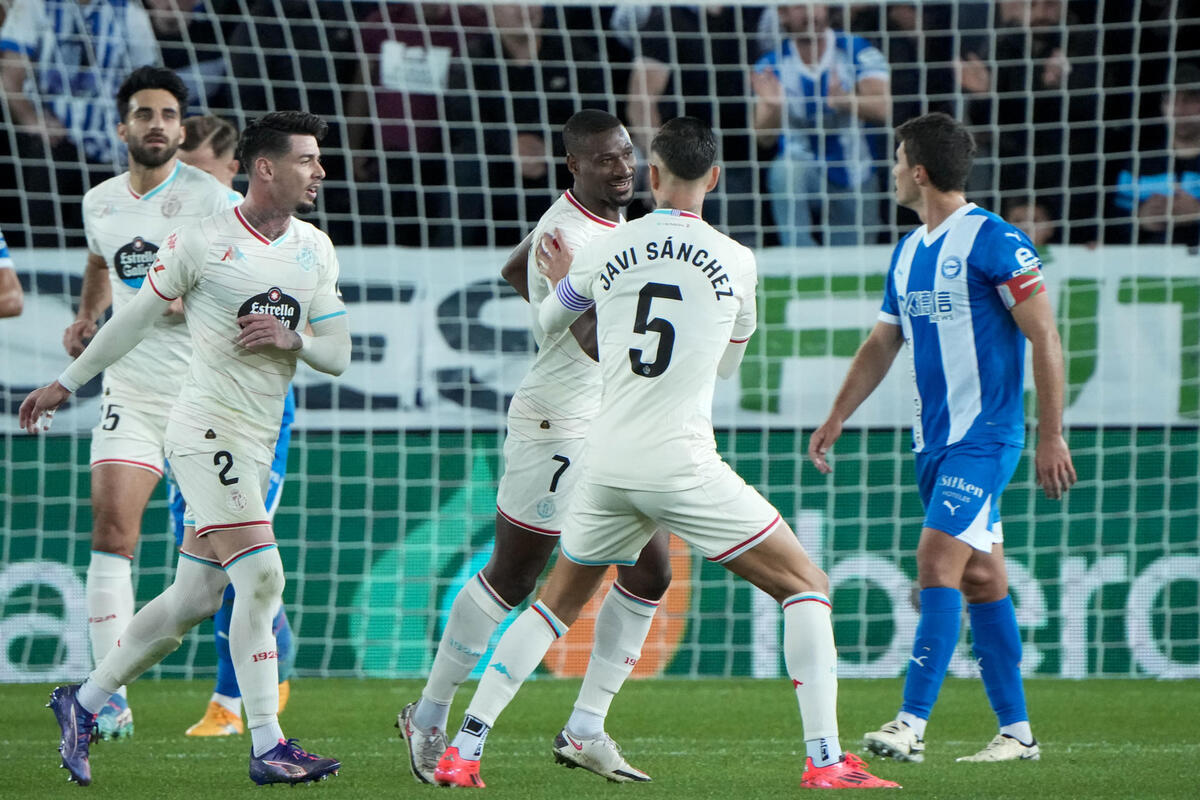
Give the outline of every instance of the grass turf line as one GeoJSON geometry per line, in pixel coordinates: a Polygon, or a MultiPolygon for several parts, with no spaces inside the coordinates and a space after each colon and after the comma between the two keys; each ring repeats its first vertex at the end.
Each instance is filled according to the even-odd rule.
{"type": "MultiPolygon", "coordinates": [[[[804,793],[797,787],[803,766],[803,744],[796,705],[786,680],[666,680],[632,681],[614,703],[609,729],[630,762],[655,778],[651,784],[614,785],[581,770],[568,770],[553,764],[549,743],[567,717],[579,682],[536,680],[523,689],[489,738],[482,771],[488,798],[507,799],[670,798],[775,799],[804,793]]],[[[976,752],[995,734],[994,720],[978,681],[948,679],[929,729],[926,762],[917,766],[869,758],[875,773],[903,784],[905,798],[1010,798],[1014,800],[1051,800],[1055,798],[1193,798],[1200,745],[1195,716],[1200,707],[1200,681],[1029,680],[1026,687],[1035,730],[1044,751],[1041,762],[998,764],[955,764],[955,757],[976,752]]],[[[129,691],[137,729],[132,741],[98,743],[92,749],[93,785],[84,790],[68,785],[56,752],[58,732],[45,703],[50,685],[0,685],[0,708],[4,709],[0,738],[0,798],[35,798],[79,795],[139,800],[154,798],[246,796],[254,788],[247,776],[248,736],[198,740],[182,734],[202,713],[212,686],[210,680],[136,683],[129,691]]],[[[300,679],[282,721],[286,735],[297,737],[305,748],[343,760],[342,775],[308,788],[323,798],[406,798],[444,791],[413,781],[394,724],[396,712],[419,694],[419,682],[300,679]]],[[[858,750],[861,734],[889,719],[900,701],[901,681],[897,680],[844,680],[840,686],[842,745],[858,750]]],[[[450,725],[458,725],[474,684],[459,692],[450,725]]]]}

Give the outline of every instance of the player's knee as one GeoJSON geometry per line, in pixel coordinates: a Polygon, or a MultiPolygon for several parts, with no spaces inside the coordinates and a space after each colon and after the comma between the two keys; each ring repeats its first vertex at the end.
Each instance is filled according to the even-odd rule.
{"type": "Polygon", "coordinates": [[[132,556],[137,541],[138,531],[117,518],[105,515],[97,515],[94,519],[91,550],[128,557],[132,556]]]}
{"type": "MultiPolygon", "coordinates": [[[[237,595],[251,598],[258,603],[271,603],[273,608],[282,595],[285,583],[284,570],[276,550],[270,550],[255,559],[253,572],[248,575],[243,574],[243,578],[250,578],[235,586],[237,595]]],[[[218,607],[222,593],[217,593],[218,607]]]]}
{"type": "Polygon", "coordinates": [[[645,567],[640,564],[630,567],[625,567],[618,570],[618,580],[621,586],[631,593],[648,600],[658,600],[665,594],[672,580],[672,569],[668,560],[645,567]]]}

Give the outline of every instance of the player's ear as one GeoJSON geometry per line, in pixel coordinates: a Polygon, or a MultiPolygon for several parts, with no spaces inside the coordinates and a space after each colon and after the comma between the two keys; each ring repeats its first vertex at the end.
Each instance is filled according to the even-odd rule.
{"type": "Polygon", "coordinates": [[[719,165],[713,165],[710,169],[710,174],[706,184],[705,192],[711,192],[715,188],[719,180],[721,170],[719,165]]]}
{"type": "Polygon", "coordinates": [[[566,156],[566,165],[570,174],[577,176],[579,173],[579,163],[577,158],[572,154],[569,151],[566,156]]]}
{"type": "Polygon", "coordinates": [[[651,190],[653,191],[658,189],[661,183],[661,176],[657,165],[652,163],[649,167],[649,185],[651,190]]]}

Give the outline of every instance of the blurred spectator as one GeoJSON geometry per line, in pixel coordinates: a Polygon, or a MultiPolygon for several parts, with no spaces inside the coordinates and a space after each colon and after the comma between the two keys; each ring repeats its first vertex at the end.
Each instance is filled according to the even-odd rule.
{"type": "Polygon", "coordinates": [[[358,68],[358,54],[355,45],[356,22],[351,16],[352,4],[343,0],[237,0],[239,7],[249,8],[230,34],[227,43],[231,104],[235,123],[242,129],[247,121],[270,111],[299,109],[318,114],[329,123],[329,132],[321,142],[322,164],[327,172],[315,223],[329,234],[335,245],[357,241],[358,209],[352,205],[352,169],[345,143],[342,87],[349,84],[358,68]]]}
{"type": "Polygon", "coordinates": [[[784,5],[777,10],[784,35],[777,48],[757,61],[751,79],[754,97],[754,125],[762,145],[778,140],[777,154],[767,173],[771,204],[781,244],[788,246],[811,246],[817,244],[813,231],[814,213],[824,219],[823,243],[838,245],[874,242],[880,223],[880,179],[868,135],[870,126],[889,122],[891,103],[888,66],[881,52],[860,37],[834,31],[829,25],[826,3],[784,5]]]}
{"type": "Polygon", "coordinates": [[[1028,196],[1016,196],[1006,201],[1003,207],[1003,218],[1026,234],[1034,245],[1043,263],[1048,264],[1052,262],[1049,245],[1056,240],[1059,231],[1058,214],[1051,201],[1028,196]]]}
{"type": "Polygon", "coordinates": [[[240,20],[239,0],[143,0],[148,11],[161,54],[163,65],[177,73],[188,88],[191,102],[204,113],[216,108],[229,109],[231,102],[227,77],[227,56],[224,44],[240,20]]]}
{"type": "Polygon", "coordinates": [[[345,111],[348,121],[348,137],[361,206],[380,209],[387,219],[376,225],[364,223],[364,241],[376,244],[388,243],[409,246],[449,245],[453,243],[447,164],[449,149],[442,112],[452,64],[466,48],[467,28],[478,30],[487,23],[480,9],[442,3],[389,3],[363,20],[361,31],[364,56],[351,92],[346,97],[345,111]]]}
{"type": "Polygon", "coordinates": [[[1171,243],[1200,247],[1200,65],[1184,62],[1177,66],[1173,83],[1161,96],[1161,122],[1136,127],[1137,135],[1131,137],[1127,158],[1115,159],[1109,185],[1116,187],[1111,196],[1111,226],[1107,241],[1149,243],[1171,243]]]}
{"type": "Polygon", "coordinates": [[[14,264],[8,249],[4,235],[0,231],[0,318],[20,316],[23,309],[23,292],[14,268],[14,264]]]}
{"type": "Polygon", "coordinates": [[[621,5],[613,12],[611,26],[615,36],[630,52],[630,67],[623,118],[640,153],[640,172],[645,176],[650,139],[664,121],[679,116],[692,116],[707,122],[718,136],[722,174],[717,190],[706,197],[705,218],[747,246],[759,246],[761,225],[757,224],[754,172],[755,142],[750,133],[746,97],[749,91],[745,66],[758,58],[757,34],[762,8],[751,6],[645,6],[621,5]]]}
{"type": "Polygon", "coordinates": [[[211,174],[232,190],[240,166],[236,154],[238,139],[237,129],[229,122],[214,115],[188,117],[184,121],[185,137],[177,153],[179,160],[211,174]]]}
{"type": "Polygon", "coordinates": [[[569,186],[562,143],[553,134],[577,109],[589,107],[611,111],[611,99],[596,52],[583,40],[569,40],[554,18],[537,5],[495,4],[486,6],[491,34],[471,42],[465,64],[452,68],[446,111],[451,124],[454,180],[462,246],[515,245],[554,200],[558,186],[569,186]]]}
{"type": "Polygon", "coordinates": [[[980,168],[968,189],[977,195],[980,190],[1004,191],[1027,186],[1062,189],[1069,185],[1083,189],[1097,185],[1095,165],[1100,120],[1098,50],[1095,28],[1069,16],[1063,0],[1003,0],[996,4],[994,52],[970,52],[956,64],[961,88],[968,98],[965,114],[974,131],[981,154],[976,158],[980,168]],[[1081,172],[1072,176],[1071,159],[1075,159],[1081,172]]]}
{"type": "Polygon", "coordinates": [[[157,62],[158,53],[148,16],[138,0],[14,0],[0,32],[0,73],[11,123],[16,131],[16,147],[30,227],[43,226],[30,245],[82,244],[81,196],[88,187],[118,171],[124,150],[116,132],[118,117],[114,99],[119,84],[134,67],[157,62]]]}

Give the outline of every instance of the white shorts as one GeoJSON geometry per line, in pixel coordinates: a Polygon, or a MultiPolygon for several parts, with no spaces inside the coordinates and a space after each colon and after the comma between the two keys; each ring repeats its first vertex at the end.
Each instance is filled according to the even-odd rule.
{"type": "Polygon", "coordinates": [[[581,474],[584,443],[583,438],[532,440],[510,436],[506,438],[504,446],[505,467],[497,492],[497,509],[499,514],[513,524],[536,533],[553,536],[559,535],[569,502],[581,474]]]}
{"type": "Polygon", "coordinates": [[[646,491],[611,487],[584,480],[576,489],[562,532],[560,547],[563,555],[572,561],[585,565],[615,564],[632,565],[657,528],[671,531],[712,561],[723,563],[730,561],[764,540],[782,519],[778,511],[724,462],[719,462],[719,468],[705,466],[704,471],[711,476],[697,487],[676,491],[646,491]]]}
{"type": "Polygon", "coordinates": [[[168,455],[173,475],[185,499],[184,526],[195,526],[198,537],[223,530],[271,524],[264,502],[270,479],[270,464],[255,459],[249,453],[259,450],[252,444],[239,442],[223,436],[213,436],[207,448],[198,448],[191,442],[181,448],[172,441],[168,441],[168,455]]]}
{"type": "Polygon", "coordinates": [[[165,433],[171,402],[166,400],[149,398],[106,385],[101,399],[100,420],[92,431],[90,458],[91,468],[103,463],[121,464],[150,471],[161,477],[164,473],[165,433]]]}

